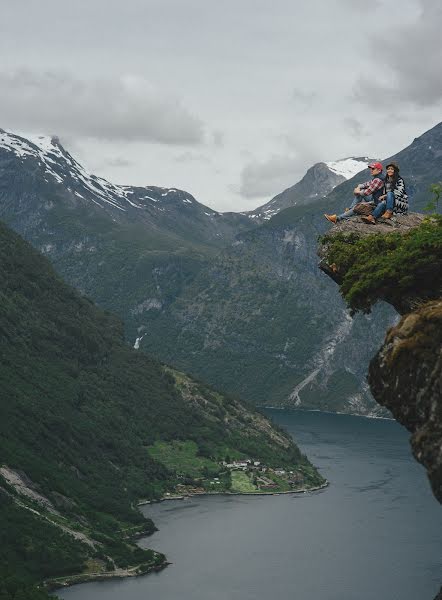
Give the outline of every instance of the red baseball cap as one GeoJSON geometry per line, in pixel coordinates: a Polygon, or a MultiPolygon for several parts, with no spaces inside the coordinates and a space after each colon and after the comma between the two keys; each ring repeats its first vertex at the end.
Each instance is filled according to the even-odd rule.
{"type": "Polygon", "coordinates": [[[383,170],[383,166],[382,163],[378,162],[373,162],[368,165],[368,168],[374,168],[382,171],[383,170]]]}

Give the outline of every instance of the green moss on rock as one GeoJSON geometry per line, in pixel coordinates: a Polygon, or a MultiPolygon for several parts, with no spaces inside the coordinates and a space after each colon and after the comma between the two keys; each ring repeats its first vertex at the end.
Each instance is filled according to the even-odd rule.
{"type": "Polygon", "coordinates": [[[424,220],[421,225],[404,233],[396,231],[386,234],[371,234],[363,236],[353,232],[348,233],[342,232],[332,235],[324,236],[321,241],[326,250],[326,259],[329,267],[340,285],[340,291],[352,312],[360,311],[368,313],[376,300],[385,300],[393,305],[400,312],[404,312],[411,307],[425,301],[440,297],[442,289],[442,216],[434,215],[424,220]]]}

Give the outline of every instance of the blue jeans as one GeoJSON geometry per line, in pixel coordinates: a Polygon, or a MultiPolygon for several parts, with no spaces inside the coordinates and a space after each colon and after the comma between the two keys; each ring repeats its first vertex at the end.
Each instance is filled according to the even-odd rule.
{"type": "MultiPolygon", "coordinates": [[[[355,194],[352,202],[350,205],[350,209],[353,209],[355,205],[365,200],[362,199],[365,198],[357,194],[355,194]]],[[[371,196],[367,197],[370,198],[371,198],[371,196]]]]}
{"type": "Polygon", "coordinates": [[[343,213],[339,215],[337,215],[337,221],[350,219],[352,217],[356,215],[356,214],[353,209],[356,204],[363,202],[370,202],[371,200],[371,196],[365,196],[357,195],[355,194],[352,202],[349,209],[343,213]]]}
{"type": "Polygon", "coordinates": [[[386,196],[386,200],[381,201],[376,207],[372,214],[375,219],[379,218],[383,213],[387,210],[393,211],[394,205],[394,194],[392,191],[388,191],[386,196]]]}

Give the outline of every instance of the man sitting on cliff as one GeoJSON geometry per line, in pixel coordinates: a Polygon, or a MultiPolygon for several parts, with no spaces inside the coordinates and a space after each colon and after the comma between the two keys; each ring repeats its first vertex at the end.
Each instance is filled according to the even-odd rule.
{"type": "MultiPolygon", "coordinates": [[[[373,207],[377,205],[379,201],[379,197],[382,195],[384,183],[384,176],[382,175],[383,165],[379,162],[371,162],[368,166],[371,172],[372,179],[364,183],[358,184],[354,190],[354,198],[349,208],[345,209],[343,213],[339,215],[333,214],[332,215],[326,214],[324,215],[327,220],[333,223],[348,219],[356,215],[362,213],[355,212],[354,208],[357,204],[366,203],[373,207]]],[[[371,211],[368,210],[366,214],[371,211]]]]}

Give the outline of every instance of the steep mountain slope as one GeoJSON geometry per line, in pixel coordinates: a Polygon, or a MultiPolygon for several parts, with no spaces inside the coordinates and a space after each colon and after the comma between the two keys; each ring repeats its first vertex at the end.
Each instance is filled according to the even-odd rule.
{"type": "Polygon", "coordinates": [[[333,290],[333,284],[317,268],[316,248],[318,235],[327,230],[327,224],[304,208],[305,214],[281,223],[275,222],[277,217],[255,230],[241,235],[233,245],[224,251],[185,288],[180,296],[165,309],[143,315],[143,337],[141,347],[225,390],[262,405],[297,406],[375,415],[385,413],[374,403],[363,382],[368,361],[394,312],[385,308],[377,309],[377,320],[365,315],[351,320],[342,299],[333,290]]]}
{"type": "Polygon", "coordinates": [[[61,227],[64,223],[63,218],[73,221],[74,216],[87,233],[94,227],[90,221],[95,218],[102,223],[110,220],[120,226],[142,225],[145,235],[159,236],[160,240],[171,245],[182,245],[189,241],[195,245],[215,247],[222,246],[234,236],[241,227],[250,227],[249,219],[239,214],[229,213],[221,214],[199,203],[189,193],[173,188],[161,188],[152,186],[138,187],[116,185],[89,173],[62,147],[57,138],[36,137],[31,140],[0,130],[0,197],[2,201],[2,217],[13,213],[27,235],[34,235],[39,225],[49,226],[55,219],[61,227]]]}
{"type": "Polygon", "coordinates": [[[117,186],[88,173],[60,144],[57,139],[41,137],[31,141],[0,130],[0,217],[48,257],[67,281],[102,305],[124,316],[133,311],[148,310],[149,297],[155,307],[157,293],[160,288],[163,299],[178,294],[181,285],[213,255],[233,239],[238,232],[253,225],[247,216],[231,213],[221,214],[200,204],[188,193],[172,188],[117,186]]]}
{"type": "MultiPolygon", "coordinates": [[[[285,433],[275,428],[262,416],[140,353],[127,346],[123,339],[121,323],[112,315],[102,311],[65,284],[56,276],[49,262],[16,234],[0,223],[0,490],[2,543],[0,549],[0,584],[16,573],[30,582],[49,577],[94,571],[123,575],[146,571],[164,563],[163,555],[138,549],[127,539],[128,535],[153,532],[154,525],[135,509],[138,498],[158,498],[166,491],[186,482],[187,470],[178,472],[155,451],[159,442],[169,444],[178,454],[183,444],[193,449],[193,464],[210,470],[211,476],[226,469],[219,464],[227,455],[244,458],[251,456],[271,466],[284,465],[298,471],[307,487],[323,481],[285,433]]],[[[4,598],[14,597],[8,589],[0,587],[4,598]]],[[[198,478],[204,488],[207,476],[202,473],[198,478]]],[[[226,488],[230,476],[224,474],[226,488]]]]}
{"type": "MultiPolygon", "coordinates": [[[[155,351],[163,358],[221,387],[258,403],[344,411],[362,414],[385,414],[373,400],[365,380],[366,366],[383,339],[385,330],[397,318],[390,306],[378,306],[375,317],[361,315],[351,320],[343,302],[316,267],[316,240],[329,229],[322,212],[335,212],[348,204],[355,182],[370,178],[367,171],[335,188],[325,199],[317,198],[279,212],[263,226],[240,235],[231,247],[223,251],[212,265],[204,269],[162,313],[145,315],[143,321],[147,334],[141,346],[155,351]],[[170,332],[175,343],[168,342],[166,332],[170,332]]],[[[429,200],[428,185],[439,178],[442,171],[442,123],[413,142],[409,147],[395,155],[407,182],[411,181],[412,205],[424,206],[429,200]]]]}
{"type": "MultiPolygon", "coordinates": [[[[217,218],[205,215],[206,223],[229,222],[229,232],[204,233],[199,226],[187,235],[176,229],[170,216],[167,228],[139,218],[136,224],[121,223],[122,211],[105,203],[105,207],[81,203],[61,183],[55,196],[41,180],[41,169],[34,168],[34,179],[15,151],[0,148],[0,210],[12,225],[46,253],[58,270],[69,282],[124,318],[128,338],[141,348],[217,386],[260,404],[299,406],[377,415],[380,409],[373,401],[365,383],[366,364],[380,343],[387,325],[393,323],[396,315],[390,307],[378,307],[379,317],[362,316],[352,321],[332,285],[316,268],[316,238],[330,228],[322,213],[339,211],[348,204],[355,183],[369,178],[368,170],[339,185],[325,199],[318,196],[322,183],[323,165],[315,166],[299,185],[282,194],[281,200],[298,204],[281,211],[261,226],[245,230],[260,219],[237,214],[237,226],[232,215],[217,218]]],[[[427,186],[440,178],[442,170],[442,128],[440,124],[414,141],[409,147],[396,155],[412,196],[412,205],[424,206],[428,200],[427,186]]],[[[191,206],[181,200],[171,214],[177,216],[178,207],[185,211],[191,206]]],[[[335,183],[328,165],[326,173],[326,186],[335,183]]],[[[157,209],[149,205],[149,211],[131,207],[137,216],[157,209]]],[[[277,205],[265,210],[279,210],[277,205]]]]}
{"type": "Polygon", "coordinates": [[[280,211],[293,206],[308,204],[316,199],[325,197],[330,192],[338,185],[352,177],[365,168],[371,159],[364,157],[358,157],[356,158],[349,158],[327,163],[318,163],[311,167],[300,181],[293,186],[287,189],[262,206],[247,214],[251,217],[259,222],[269,219],[280,211]]]}

